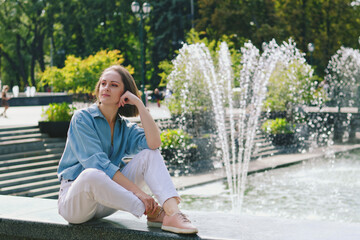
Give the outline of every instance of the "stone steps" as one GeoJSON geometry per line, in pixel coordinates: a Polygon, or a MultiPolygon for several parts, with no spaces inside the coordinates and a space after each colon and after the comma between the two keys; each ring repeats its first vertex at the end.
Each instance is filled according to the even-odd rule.
{"type": "Polygon", "coordinates": [[[55,165],[52,166],[39,168],[37,169],[27,169],[25,170],[12,172],[0,174],[0,182],[4,180],[15,179],[20,179],[23,177],[33,176],[35,175],[47,173],[52,173],[56,175],[57,166],[55,165]]]}
{"type": "Polygon", "coordinates": [[[6,160],[0,161],[0,172],[2,168],[10,167],[11,166],[20,166],[24,164],[37,163],[40,161],[43,162],[47,160],[60,159],[61,155],[60,153],[56,154],[51,154],[36,156],[21,158],[17,158],[9,160],[6,160]]]}
{"type": "Polygon", "coordinates": [[[38,162],[26,163],[18,165],[2,167],[0,167],[0,174],[4,173],[15,172],[23,170],[32,169],[36,169],[44,167],[53,166],[58,164],[58,160],[56,159],[49,159],[51,160],[46,160],[42,161],[42,160],[38,162]]]}
{"type": "Polygon", "coordinates": [[[43,180],[39,182],[35,182],[33,181],[21,184],[14,186],[9,186],[2,188],[1,187],[0,193],[6,195],[16,195],[16,193],[22,193],[34,190],[35,189],[42,189],[45,187],[49,187],[53,186],[57,187],[57,186],[59,182],[56,176],[52,176],[52,178],[45,180],[43,180]]]}
{"type": "Polygon", "coordinates": [[[37,188],[37,187],[27,190],[28,191],[19,192],[15,194],[10,194],[16,196],[34,197],[45,194],[47,194],[51,193],[56,194],[56,198],[57,198],[60,185],[58,184],[52,184],[49,186],[43,187],[37,188]]]}
{"type": "MultiPolygon", "coordinates": [[[[2,160],[8,160],[13,159],[30,157],[34,156],[38,156],[44,154],[44,150],[42,149],[38,150],[23,152],[19,152],[7,154],[4,154],[0,156],[0,164],[2,160]]],[[[45,152],[48,154],[53,154],[62,153],[63,151],[63,146],[61,149],[61,147],[59,148],[53,148],[45,149],[45,152]]]]}
{"type": "Polygon", "coordinates": [[[40,138],[46,136],[41,133],[32,133],[30,134],[12,135],[0,137],[0,142],[12,141],[17,140],[29,139],[36,138],[40,138]]]}
{"type": "Polygon", "coordinates": [[[33,197],[35,198],[41,198],[54,199],[58,199],[58,196],[59,188],[58,188],[52,192],[48,192],[43,194],[40,194],[33,197]]]}
{"type": "Polygon", "coordinates": [[[17,152],[25,152],[31,150],[43,149],[43,140],[40,138],[30,138],[26,139],[11,140],[0,142],[0,155],[12,153],[17,152]]]}
{"type": "Polygon", "coordinates": [[[2,137],[18,135],[29,134],[41,133],[40,132],[38,128],[29,128],[27,129],[23,129],[19,130],[15,129],[11,130],[10,128],[9,130],[7,129],[2,131],[0,130],[1,131],[1,135],[2,137]]]}
{"type": "Polygon", "coordinates": [[[49,179],[56,177],[53,172],[49,172],[47,173],[43,173],[35,175],[27,176],[25,176],[21,178],[10,179],[1,181],[0,186],[0,191],[2,191],[4,187],[17,186],[23,184],[25,184],[31,182],[37,182],[49,179]]]}
{"type": "Polygon", "coordinates": [[[46,134],[42,134],[37,126],[20,127],[0,128],[0,194],[7,195],[48,198],[57,199],[59,187],[59,182],[57,178],[57,167],[65,145],[65,139],[59,138],[49,138],[46,134]]]}

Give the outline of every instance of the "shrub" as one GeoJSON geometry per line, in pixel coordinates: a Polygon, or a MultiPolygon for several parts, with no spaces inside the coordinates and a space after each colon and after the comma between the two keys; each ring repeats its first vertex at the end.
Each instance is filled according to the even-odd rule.
{"type": "Polygon", "coordinates": [[[73,114],[73,112],[77,109],[74,107],[70,107],[68,103],[64,102],[60,104],[56,103],[49,104],[49,107],[45,110],[43,110],[43,114],[42,115],[45,119],[43,120],[48,121],[57,122],[66,121],[70,121],[73,114]]]}
{"type": "Polygon", "coordinates": [[[180,171],[186,172],[186,169],[189,168],[189,163],[196,160],[196,151],[198,145],[191,143],[191,136],[182,130],[180,129],[168,129],[161,133],[162,146],[159,148],[162,154],[171,173],[172,168],[176,169],[180,171]]]}
{"type": "Polygon", "coordinates": [[[176,149],[187,149],[190,147],[195,147],[196,145],[195,144],[191,144],[191,136],[182,130],[180,129],[166,129],[168,130],[162,132],[161,135],[161,139],[162,143],[161,150],[176,149]]]}
{"type": "MultiPolygon", "coordinates": [[[[119,50],[114,50],[110,51],[105,50],[97,52],[95,55],[91,55],[84,59],[70,55],[65,59],[65,66],[61,69],[54,67],[47,68],[41,75],[40,85],[44,86],[47,84],[53,87],[54,92],[64,91],[88,93],[92,93],[99,78],[103,70],[110,66],[117,64],[122,64],[125,60],[119,50]]],[[[125,68],[127,68],[132,75],[134,70],[130,65],[125,68]]]]}
{"type": "Polygon", "coordinates": [[[264,122],[262,126],[262,130],[267,133],[270,134],[283,134],[294,133],[296,125],[294,124],[289,123],[285,118],[277,118],[274,120],[275,119],[270,119],[264,122]]]}

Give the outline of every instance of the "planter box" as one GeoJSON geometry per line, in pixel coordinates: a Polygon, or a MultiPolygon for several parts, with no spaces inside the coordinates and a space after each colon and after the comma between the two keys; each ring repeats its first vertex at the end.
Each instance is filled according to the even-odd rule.
{"type": "Polygon", "coordinates": [[[18,97],[11,98],[9,101],[10,106],[43,106],[47,105],[51,103],[59,103],[66,102],[71,104],[73,102],[72,99],[72,95],[57,93],[49,93],[51,94],[43,93],[38,93],[33,97],[27,97],[22,94],[18,97]]]}
{"type": "Polygon", "coordinates": [[[67,121],[65,122],[50,122],[40,121],[39,123],[38,121],[39,128],[41,133],[45,133],[49,135],[51,137],[66,138],[67,136],[67,132],[70,124],[71,123],[67,121]]]}

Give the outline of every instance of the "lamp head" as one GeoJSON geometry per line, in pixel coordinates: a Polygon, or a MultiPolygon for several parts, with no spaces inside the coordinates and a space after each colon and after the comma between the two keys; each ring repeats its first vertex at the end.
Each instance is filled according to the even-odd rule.
{"type": "Polygon", "coordinates": [[[312,53],[315,49],[315,47],[313,43],[309,43],[308,46],[308,51],[312,53]]]}
{"type": "Polygon", "coordinates": [[[140,9],[140,4],[138,2],[134,1],[133,3],[132,1],[131,8],[132,12],[134,13],[138,13],[140,9]]]}
{"type": "Polygon", "coordinates": [[[151,9],[151,5],[149,3],[145,2],[142,7],[143,12],[146,14],[150,13],[151,9]]]}

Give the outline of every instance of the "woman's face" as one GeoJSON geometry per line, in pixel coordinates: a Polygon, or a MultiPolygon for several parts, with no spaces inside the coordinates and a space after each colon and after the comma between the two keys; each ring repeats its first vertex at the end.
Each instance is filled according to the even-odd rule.
{"type": "Polygon", "coordinates": [[[101,103],[101,104],[108,105],[117,105],[121,96],[124,92],[124,85],[121,79],[121,76],[116,71],[110,70],[108,71],[107,71],[101,76],[99,90],[99,99],[101,103]]]}

